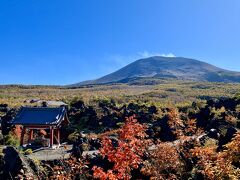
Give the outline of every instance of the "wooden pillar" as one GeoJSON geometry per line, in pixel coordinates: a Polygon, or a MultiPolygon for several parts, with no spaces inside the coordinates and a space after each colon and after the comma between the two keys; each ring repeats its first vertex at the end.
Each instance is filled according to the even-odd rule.
{"type": "Polygon", "coordinates": [[[50,127],[50,147],[54,146],[53,145],[54,135],[54,131],[53,127],[50,127]]]}
{"type": "Polygon", "coordinates": [[[24,136],[26,129],[23,125],[21,135],[20,145],[22,146],[24,142],[24,136]]]}
{"type": "Polygon", "coordinates": [[[29,132],[28,143],[30,143],[33,138],[33,129],[30,129],[29,132]]]}

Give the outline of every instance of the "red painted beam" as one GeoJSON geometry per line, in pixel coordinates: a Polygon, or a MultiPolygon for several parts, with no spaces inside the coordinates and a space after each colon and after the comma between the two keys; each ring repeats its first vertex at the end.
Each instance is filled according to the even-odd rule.
{"type": "Polygon", "coordinates": [[[60,129],[57,129],[57,133],[58,143],[60,146],[60,129]]]}
{"type": "Polygon", "coordinates": [[[50,147],[54,146],[53,145],[54,135],[54,129],[52,127],[50,130],[50,147]]]}
{"type": "Polygon", "coordinates": [[[25,130],[26,130],[24,126],[22,129],[21,136],[20,145],[22,146],[24,142],[24,138],[25,130]]]}
{"type": "Polygon", "coordinates": [[[28,143],[30,143],[33,138],[33,129],[30,129],[29,132],[28,143]]]}
{"type": "Polygon", "coordinates": [[[49,128],[53,127],[55,126],[42,125],[33,125],[29,126],[24,126],[28,129],[51,129],[49,128]]]}

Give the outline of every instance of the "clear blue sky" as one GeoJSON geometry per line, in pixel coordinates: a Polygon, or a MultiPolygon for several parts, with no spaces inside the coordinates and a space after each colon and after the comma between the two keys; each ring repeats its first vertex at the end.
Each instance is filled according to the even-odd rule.
{"type": "Polygon", "coordinates": [[[234,0],[121,0],[0,0],[0,84],[70,84],[84,80],[93,79],[109,73],[139,58],[154,55],[172,54],[179,56],[194,58],[205,61],[226,69],[240,71],[240,0],[234,0]]]}

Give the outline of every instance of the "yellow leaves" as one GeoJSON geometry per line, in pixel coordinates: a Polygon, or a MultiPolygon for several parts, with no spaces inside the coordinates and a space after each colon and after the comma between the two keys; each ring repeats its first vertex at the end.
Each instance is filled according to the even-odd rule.
{"type": "Polygon", "coordinates": [[[226,145],[227,148],[228,149],[222,152],[217,152],[215,147],[198,147],[191,151],[193,157],[195,157],[199,158],[198,163],[198,164],[206,177],[213,180],[219,180],[225,178],[235,179],[239,177],[239,169],[235,168],[233,164],[234,160],[237,157],[235,156],[240,154],[240,134],[238,133],[235,137],[230,143],[226,145]]]}
{"type": "Polygon", "coordinates": [[[228,153],[240,153],[240,133],[237,133],[231,142],[226,145],[226,146],[228,149],[228,153]]]}

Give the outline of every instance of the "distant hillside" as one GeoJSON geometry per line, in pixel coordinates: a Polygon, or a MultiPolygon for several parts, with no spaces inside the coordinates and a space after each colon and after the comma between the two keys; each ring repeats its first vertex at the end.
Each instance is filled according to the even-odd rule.
{"type": "Polygon", "coordinates": [[[138,60],[124,67],[117,71],[105,76],[95,80],[82,82],[72,85],[74,87],[85,85],[101,84],[122,83],[127,83],[133,80],[146,78],[148,80],[152,78],[156,79],[161,78],[167,79],[169,78],[173,79],[186,80],[198,81],[217,82],[229,82],[240,83],[240,72],[236,72],[222,69],[207,63],[197,60],[179,57],[167,57],[155,56],[147,58],[138,60]]]}

